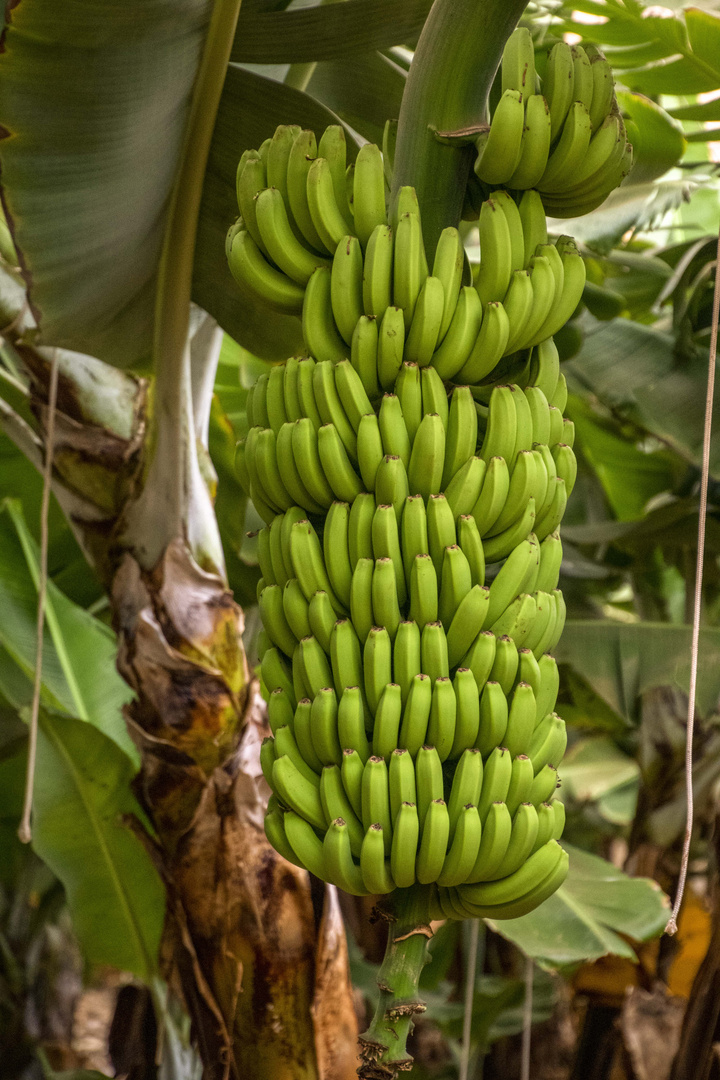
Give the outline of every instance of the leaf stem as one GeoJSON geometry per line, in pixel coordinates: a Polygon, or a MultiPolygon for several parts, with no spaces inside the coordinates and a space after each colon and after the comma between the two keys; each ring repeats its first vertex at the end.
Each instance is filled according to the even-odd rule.
{"type": "Polygon", "coordinates": [[[42,684],[42,666],[44,635],[49,533],[49,510],[51,490],[55,419],[58,381],[58,367],[57,350],[53,350],[48,405],[48,413],[40,520],[40,556],[36,626],[36,647],[34,680],[29,731],[29,742],[24,799],[21,819],[18,829],[18,836],[22,843],[30,843],[32,839],[31,818],[34,790],[40,699],[42,684]]]}
{"type": "Polygon", "coordinates": [[[199,565],[224,574],[222,548],[210,500],[200,472],[195,442],[188,339],[193,261],[200,203],[211,139],[240,8],[241,0],[215,0],[205,45],[194,88],[175,184],[171,194],[158,273],[155,314],[153,355],[156,377],[148,467],[143,492],[128,512],[124,541],[133,548],[143,566],[153,567],[172,540],[183,536],[199,565]]]}
{"type": "Polygon", "coordinates": [[[424,239],[428,251],[433,251],[442,229],[459,223],[472,154],[472,147],[441,144],[435,136],[435,131],[455,131],[483,121],[487,99],[505,42],[525,8],[525,0],[435,0],[420,37],[408,77],[402,101],[395,152],[391,206],[395,204],[400,186],[411,185],[415,187],[421,208],[424,239]]]}

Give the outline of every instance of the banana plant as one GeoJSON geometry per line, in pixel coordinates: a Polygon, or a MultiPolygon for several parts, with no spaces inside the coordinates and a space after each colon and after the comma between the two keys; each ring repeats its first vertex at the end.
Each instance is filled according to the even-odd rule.
{"type": "MultiPolygon", "coordinates": [[[[233,174],[238,150],[258,143],[287,117],[319,127],[339,117],[316,99],[236,64],[336,62],[360,52],[367,71],[386,63],[377,51],[418,33],[430,5],[353,1],[324,11],[270,12],[238,0],[197,0],[185,6],[132,4],[114,13],[98,0],[60,20],[49,0],[24,0],[6,10],[3,33],[2,200],[8,228],[3,233],[2,298],[7,356],[12,357],[7,399],[0,407],[1,428],[39,470],[46,452],[48,393],[53,366],[59,371],[57,439],[53,448],[53,490],[84,552],[109,592],[118,636],[120,671],[135,693],[126,715],[142,761],[137,786],[153,832],[150,847],[167,891],[166,941],[192,1017],[207,1077],[348,1077],[355,1072],[355,1024],[339,910],[333,888],[326,889],[320,926],[316,929],[307,874],[276,857],[263,835],[257,748],[266,723],[242,645],[243,615],[227,587],[224,553],[212,504],[214,481],[207,451],[208,414],[221,337],[211,319],[267,360],[288,356],[300,343],[295,321],[277,318],[269,335],[264,311],[236,291],[225,266],[222,242],[234,201],[233,174]],[[190,314],[193,299],[210,314],[190,314]]],[[[441,161],[446,206],[438,204],[432,230],[453,218],[469,164],[468,149],[443,146],[427,133],[427,123],[454,130],[481,111],[505,41],[524,5],[437,2],[420,45],[400,117],[397,182],[430,183],[434,157],[441,161]],[[437,94],[450,68],[457,77],[456,47],[463,45],[461,72],[447,98],[437,94]],[[418,155],[412,132],[423,132],[418,155]]],[[[352,114],[339,78],[327,93],[341,113],[352,114]]]]}

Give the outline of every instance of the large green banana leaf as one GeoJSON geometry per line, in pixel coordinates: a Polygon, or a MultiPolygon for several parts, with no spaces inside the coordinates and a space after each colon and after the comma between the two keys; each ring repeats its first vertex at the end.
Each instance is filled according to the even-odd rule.
{"type": "MultiPolygon", "coordinates": [[[[50,708],[61,710],[90,722],[104,732],[135,764],[138,760],[137,753],[126,729],[120,710],[133,694],[115,670],[116,640],[109,628],[66,597],[51,579],[47,590],[44,640],[42,701],[50,708]]],[[[38,565],[37,547],[26,526],[19,503],[7,499],[0,514],[0,644],[6,655],[0,675],[0,688],[4,678],[11,679],[14,690],[11,699],[19,707],[29,704],[29,693],[35,668],[38,565]]]]}
{"type": "Polygon", "coordinates": [[[54,0],[24,0],[6,7],[0,72],[3,91],[0,106],[0,162],[3,199],[29,286],[30,300],[45,342],[92,354],[117,365],[128,366],[149,357],[154,302],[154,282],[168,196],[173,181],[193,84],[212,4],[211,0],[128,0],[120,5],[103,0],[74,0],[60,5],[54,0]]]}
{"type": "MultiPolygon", "coordinates": [[[[44,342],[88,353],[121,367],[142,366],[150,360],[157,266],[169,194],[175,177],[190,99],[212,5],[211,0],[130,0],[118,6],[109,0],[73,0],[60,6],[53,0],[23,0],[5,7],[5,25],[0,58],[0,188],[44,342]]],[[[235,166],[244,147],[258,145],[281,122],[295,122],[321,129],[338,118],[308,96],[231,64],[228,73],[213,139],[199,225],[193,295],[240,343],[269,360],[295,352],[301,339],[298,319],[274,317],[237,289],[225,266],[223,237],[238,213],[234,197],[235,166]]],[[[235,40],[235,56],[271,64],[350,56],[410,39],[419,30],[430,6],[429,0],[353,0],[335,7],[286,12],[248,3],[235,40]]],[[[373,114],[371,129],[376,135],[383,118],[373,114]]]]}
{"type": "MultiPolygon", "coordinates": [[[[555,652],[558,660],[572,665],[616,712],[630,721],[636,717],[636,704],[639,696],[652,688],[670,686],[689,692],[691,627],[652,622],[622,623],[605,620],[568,620],[566,629],[555,652]]],[[[697,708],[702,717],[716,710],[720,696],[720,629],[704,628],[700,635],[697,689],[697,708]]]]}
{"type": "Polygon", "coordinates": [[[33,814],[33,847],[65,886],[74,928],[87,959],[93,963],[110,964],[148,981],[157,972],[157,957],[165,910],[164,886],[142,843],[122,819],[127,816],[140,817],[142,813],[129,787],[134,768],[126,755],[97,728],[70,717],[42,714],[39,728],[36,787],[33,814]]]}

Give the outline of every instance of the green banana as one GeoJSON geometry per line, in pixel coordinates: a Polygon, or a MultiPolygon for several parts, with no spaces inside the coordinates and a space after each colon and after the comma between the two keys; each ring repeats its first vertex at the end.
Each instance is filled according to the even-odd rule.
{"type": "Polygon", "coordinates": [[[435,746],[441,761],[445,761],[449,756],[453,746],[456,722],[457,705],[452,682],[448,676],[435,677],[432,696],[430,716],[428,724],[427,738],[431,744],[435,746]]]}
{"type": "Polygon", "coordinates": [[[332,262],[330,295],[332,312],[336,326],[347,345],[351,345],[356,324],[364,313],[363,302],[363,258],[360,242],[356,236],[344,236],[337,245],[332,262]]]}
{"type": "Polygon", "coordinates": [[[323,860],[326,876],[329,881],[352,895],[360,896],[367,895],[368,891],[365,887],[360,869],[353,860],[347,824],[341,816],[330,823],[323,841],[323,860]]]}
{"type": "Polygon", "coordinates": [[[475,285],[483,306],[492,301],[502,301],[509,287],[512,271],[512,244],[507,217],[500,205],[492,199],[487,199],[482,205],[479,220],[479,230],[481,257],[479,270],[475,285]]]}
{"type": "Polygon", "coordinates": [[[562,40],[552,48],[548,57],[544,86],[545,96],[549,104],[551,120],[551,142],[554,143],[564,124],[571,104],[574,100],[574,60],[571,47],[562,40]]]}
{"type": "Polygon", "coordinates": [[[416,861],[416,875],[419,883],[426,884],[436,881],[442,872],[447,850],[449,831],[449,818],[445,802],[441,798],[432,801],[428,807],[422,827],[421,839],[416,861]]]}
{"type": "MultiPolygon", "coordinates": [[[[474,286],[466,285],[461,288],[457,304],[453,310],[450,324],[435,352],[432,361],[433,366],[441,377],[447,379],[453,378],[465,369],[477,341],[483,319],[483,305],[474,286]]],[[[502,355],[502,349],[498,357],[502,355]]]]}
{"type": "Polygon", "coordinates": [[[418,814],[421,830],[423,830],[428,811],[433,801],[443,798],[443,779],[442,764],[435,747],[427,744],[419,748],[415,760],[416,782],[418,814]]]}
{"type": "Polygon", "coordinates": [[[399,456],[407,469],[410,460],[411,442],[404,419],[399,399],[394,393],[385,393],[382,398],[378,415],[378,420],[382,442],[383,454],[399,456]]]}
{"type": "Polygon", "coordinates": [[[508,879],[531,857],[538,830],[538,816],[535,807],[529,802],[521,803],[513,816],[513,825],[509,843],[504,858],[493,874],[493,880],[508,879]]]}
{"type": "Polygon", "coordinates": [[[504,695],[508,695],[515,681],[519,660],[517,648],[512,638],[506,635],[498,635],[496,644],[495,657],[490,676],[491,680],[497,682],[501,687],[504,695]]]}
{"type": "Polygon", "coordinates": [[[317,835],[311,824],[301,815],[289,809],[284,815],[283,821],[286,837],[299,863],[317,877],[323,878],[325,871],[325,862],[323,854],[323,843],[317,835]]]}
{"type": "Polygon", "coordinates": [[[386,557],[392,560],[395,571],[395,577],[398,605],[403,608],[406,598],[406,587],[403,561],[400,548],[400,539],[396,514],[392,506],[388,505],[378,505],[375,511],[372,523],[372,538],[373,554],[376,559],[386,557]]]}
{"type": "MultiPolygon", "coordinates": [[[[320,798],[319,786],[312,783],[300,773],[288,756],[275,759],[272,768],[272,788],[284,805],[317,828],[324,830],[326,823],[320,798]]],[[[288,836],[292,846],[296,850],[292,842],[292,838],[288,836]]]]}
{"type": "Polygon", "coordinates": [[[421,670],[421,641],[420,630],[417,624],[411,620],[404,620],[400,622],[393,646],[393,679],[400,687],[403,706],[406,704],[412,681],[421,670]]]}
{"type": "Polygon", "coordinates": [[[357,817],[361,818],[362,810],[361,801],[362,779],[364,771],[364,760],[355,748],[344,748],[341,766],[341,776],[344,790],[357,817]]]}
{"type": "Polygon", "coordinates": [[[504,802],[499,800],[491,803],[482,824],[482,834],[476,860],[466,879],[467,883],[474,883],[491,877],[504,858],[510,840],[512,829],[512,818],[504,802]]]}
{"type": "Polygon", "coordinates": [[[351,619],[340,619],[334,625],[330,639],[330,654],[334,685],[339,697],[347,687],[359,685],[362,680],[362,663],[361,644],[351,619]]]}
{"type": "Polygon", "coordinates": [[[552,125],[550,108],[545,98],[539,95],[533,95],[527,102],[525,114],[525,126],[523,132],[520,157],[517,165],[506,185],[515,190],[533,189],[537,186],[543,174],[550,151],[552,125]]]}
{"type": "Polygon", "coordinates": [[[470,388],[466,386],[459,386],[454,389],[450,400],[447,425],[444,465],[442,479],[442,487],[444,491],[459,469],[474,455],[477,442],[477,416],[470,388]]]}
{"type": "Polygon", "coordinates": [[[467,805],[463,808],[442,866],[441,870],[436,879],[439,885],[446,887],[459,885],[467,880],[473,869],[479,852],[482,830],[477,808],[472,805],[467,805]]]}
{"type": "Polygon", "coordinates": [[[357,496],[354,502],[375,490],[377,475],[384,456],[381,435],[377,416],[372,412],[368,412],[361,418],[357,432],[357,451],[359,467],[362,481],[367,491],[357,496]]]}
{"type": "Polygon", "coordinates": [[[391,226],[384,224],[380,224],[375,227],[368,240],[365,252],[363,268],[363,303],[365,315],[381,319],[385,311],[392,303],[394,236],[391,226]]]}
{"type": "Polygon", "coordinates": [[[391,752],[388,770],[388,779],[391,817],[394,827],[402,805],[406,802],[415,806],[416,798],[416,782],[414,762],[410,753],[404,748],[396,748],[391,752]]]}
{"type": "Polygon", "coordinates": [[[322,253],[329,253],[313,223],[309,207],[307,193],[307,175],[311,166],[317,155],[316,135],[310,130],[302,130],[295,138],[287,160],[287,194],[289,207],[295,222],[308,245],[322,253]]]}
{"type": "Polygon", "coordinates": [[[387,684],[392,682],[392,642],[388,630],[382,626],[373,626],[366,639],[363,656],[364,682],[365,693],[370,711],[374,715],[377,709],[380,698],[387,684]]]}
{"type": "Polygon", "coordinates": [[[443,314],[437,341],[442,342],[448,331],[455,312],[462,283],[464,263],[464,249],[461,236],[455,227],[447,227],[441,233],[436,247],[431,276],[440,280],[443,288],[443,314]]]}
{"type": "Polygon", "coordinates": [[[305,287],[302,309],[302,325],[304,341],[312,357],[319,361],[336,362],[347,357],[350,350],[338,332],[332,315],[331,296],[331,272],[329,268],[321,266],[314,271],[305,287]]]}
{"type": "Polygon", "coordinates": [[[341,770],[337,765],[333,764],[323,768],[320,780],[320,797],[327,827],[337,818],[342,818],[347,824],[348,837],[352,853],[356,857],[360,855],[363,839],[363,827],[353,809],[343,784],[341,770]]]}
{"type": "Polygon", "coordinates": [[[428,275],[423,282],[417,297],[405,344],[405,359],[424,367],[431,363],[440,332],[444,310],[444,296],[443,285],[439,278],[428,275]]]}
{"type": "Polygon", "coordinates": [[[508,88],[503,93],[496,107],[489,130],[486,135],[477,140],[478,148],[478,156],[474,165],[474,170],[481,182],[491,185],[501,185],[507,183],[517,167],[521,156],[522,140],[524,124],[523,94],[518,90],[508,88]]]}
{"type": "Polygon", "coordinates": [[[364,490],[362,481],[355,471],[337,428],[334,423],[326,423],[321,426],[317,434],[318,453],[325,477],[336,498],[344,502],[351,502],[364,490]]]}
{"type": "Polygon", "coordinates": [[[477,501],[471,512],[480,538],[485,536],[493,525],[506,503],[510,481],[510,473],[508,464],[502,456],[496,455],[488,459],[484,481],[477,501]]]}
{"type": "Polygon", "coordinates": [[[351,585],[350,611],[352,622],[361,643],[365,644],[374,624],[372,605],[372,581],[374,569],[374,559],[361,556],[355,564],[351,585]]]}
{"type": "Polygon", "coordinates": [[[255,202],[255,210],[257,226],[268,254],[281,271],[298,284],[305,286],[318,266],[329,266],[329,260],[325,257],[310,251],[298,240],[290,224],[283,195],[277,187],[268,187],[257,195],[255,202]]]}
{"type": "Polygon", "coordinates": [[[345,185],[344,166],[342,179],[343,197],[339,197],[334,185],[331,166],[326,158],[319,156],[312,163],[307,174],[306,187],[308,206],[313,225],[325,248],[334,253],[339,242],[349,231],[347,217],[343,214],[344,190],[345,185]]]}
{"type": "Polygon", "coordinates": [[[431,494],[427,502],[427,514],[428,548],[436,572],[440,577],[446,547],[456,544],[457,537],[453,512],[444,494],[440,492],[439,494],[431,494]]]}
{"type": "Polygon", "coordinates": [[[373,754],[384,759],[388,764],[394,750],[398,745],[399,734],[402,717],[402,695],[400,686],[395,683],[387,683],[381,695],[375,713],[373,732],[373,754]]]}
{"type": "Polygon", "coordinates": [[[370,398],[376,398],[380,392],[380,385],[378,381],[378,326],[376,318],[365,316],[360,317],[356,324],[351,342],[350,359],[353,367],[358,374],[365,390],[370,398]]]}
{"type": "Polygon", "coordinates": [[[465,667],[459,667],[456,672],[453,683],[457,707],[454,739],[450,754],[450,758],[454,760],[461,756],[465,751],[474,747],[478,736],[480,725],[480,701],[477,685],[472,671],[465,667]]]}
{"type": "Polygon", "coordinates": [[[393,392],[398,396],[410,442],[412,443],[423,416],[421,378],[420,370],[415,363],[403,362],[398,370],[393,392]]]}
{"type": "Polygon", "coordinates": [[[477,807],[479,800],[482,786],[483,770],[481,754],[476,748],[465,750],[457,764],[454,772],[448,804],[448,809],[450,824],[450,835],[453,836],[463,809],[468,804],[477,807]]]}
{"type": "Polygon", "coordinates": [[[352,574],[349,550],[349,506],[347,502],[336,502],[331,505],[326,518],[323,534],[323,549],[325,564],[333,590],[345,607],[349,610],[352,574]]]}
{"type": "Polygon", "coordinates": [[[381,389],[398,391],[395,384],[403,359],[403,352],[405,344],[405,319],[402,308],[396,305],[387,308],[381,319],[378,336],[377,359],[377,376],[381,389]]]}
{"type": "Polygon", "coordinates": [[[529,757],[525,754],[519,754],[513,759],[511,778],[505,801],[509,811],[513,817],[521,803],[532,800],[531,795],[534,779],[533,765],[529,757]]]}
{"type": "Polygon", "coordinates": [[[378,756],[371,756],[366,763],[363,774],[362,789],[362,824],[367,831],[374,824],[378,824],[382,827],[385,853],[389,854],[392,838],[392,825],[390,811],[388,779],[388,770],[385,760],[378,756]]]}
{"type": "Polygon", "coordinates": [[[489,755],[484,765],[483,778],[480,797],[478,804],[478,811],[483,824],[492,804],[499,801],[504,803],[509,788],[512,772],[512,756],[509,750],[501,746],[495,748],[489,755]]]}
{"type": "Polygon", "coordinates": [[[396,455],[386,455],[378,467],[375,485],[375,496],[378,504],[392,504],[398,519],[401,516],[405,502],[409,494],[408,475],[401,458],[396,455]]]}
{"type": "Polygon", "coordinates": [[[479,730],[475,744],[485,759],[496,749],[503,744],[508,720],[508,709],[507,698],[501,685],[497,682],[490,680],[485,683],[479,701],[479,730]]]}
{"type": "MultiPolygon", "coordinates": [[[[373,558],[372,539],[372,523],[376,507],[373,495],[369,492],[364,492],[353,501],[350,509],[348,525],[348,543],[350,563],[353,570],[360,558],[373,558]]],[[[359,448],[359,456],[362,456],[359,448]]]]}
{"type": "Polygon", "coordinates": [[[393,836],[390,861],[392,878],[397,888],[406,888],[412,886],[416,881],[415,867],[419,836],[419,824],[416,804],[411,801],[405,801],[399,807],[394,820],[393,836]]]}
{"type": "Polygon", "coordinates": [[[385,858],[385,838],[382,823],[373,823],[367,830],[364,839],[360,859],[360,866],[364,885],[370,894],[380,895],[392,892],[395,886],[389,865],[385,858]]]}
{"type": "MultiPolygon", "coordinates": [[[[465,463],[455,474],[445,488],[445,496],[455,518],[466,517],[475,522],[469,515],[479,500],[486,474],[486,464],[480,457],[474,456],[468,458],[465,463]]],[[[481,545],[479,534],[475,524],[475,530],[477,534],[477,543],[481,545]]],[[[484,558],[482,564],[484,568],[484,558]]]]}
{"type": "Polygon", "coordinates": [[[354,222],[357,235],[364,248],[367,245],[375,228],[387,224],[385,201],[385,184],[382,155],[379,148],[375,144],[367,143],[359,150],[355,163],[353,190],[353,206],[354,222]]]}
{"type": "Polygon", "coordinates": [[[496,647],[495,635],[490,631],[481,631],[476,637],[470,648],[461,661],[461,666],[469,668],[474,678],[479,693],[489,676],[494,664],[496,647]]]}
{"type": "Polygon", "coordinates": [[[426,740],[432,701],[432,682],[427,674],[419,673],[413,677],[405,704],[399,738],[399,747],[407,749],[413,757],[419,753],[426,740]]]}
{"type": "Polygon", "coordinates": [[[338,736],[341,746],[346,750],[352,749],[358,754],[363,766],[370,755],[370,747],[365,730],[364,719],[364,709],[361,691],[359,686],[347,687],[339,700],[337,721],[338,727],[338,736]]]}
{"type": "Polygon", "coordinates": [[[239,230],[233,238],[228,255],[228,262],[231,273],[237,284],[255,294],[269,307],[281,313],[295,315],[300,314],[303,310],[306,291],[282,272],[271,266],[256,243],[247,231],[239,230]]]}

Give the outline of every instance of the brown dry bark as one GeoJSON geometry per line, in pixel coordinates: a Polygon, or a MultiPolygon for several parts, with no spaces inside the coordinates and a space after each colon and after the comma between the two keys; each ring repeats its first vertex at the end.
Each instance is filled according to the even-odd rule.
{"type": "MultiPolygon", "coordinates": [[[[334,888],[326,886],[320,903],[313,903],[309,875],[281,858],[266,841],[262,818],[269,793],[259,766],[259,746],[267,731],[264,705],[248,672],[242,644],[243,613],[220,577],[198,567],[181,536],[169,545],[157,566],[147,572],[119,542],[125,510],[141,475],[146,393],[144,381],[125,376],[129,431],[110,430],[74,384],[72,366],[63,366],[60,379],[58,429],[61,441],[56,472],[57,492],[86,552],[108,587],[119,641],[118,669],[137,694],[125,717],[143,761],[135,788],[158,833],[153,853],[167,886],[168,902],[162,974],[182,990],[204,1065],[204,1080],[347,1080],[355,1076],[357,1031],[343,922],[334,888]]],[[[33,380],[34,410],[43,431],[49,357],[26,347],[22,354],[33,380]]]]}

